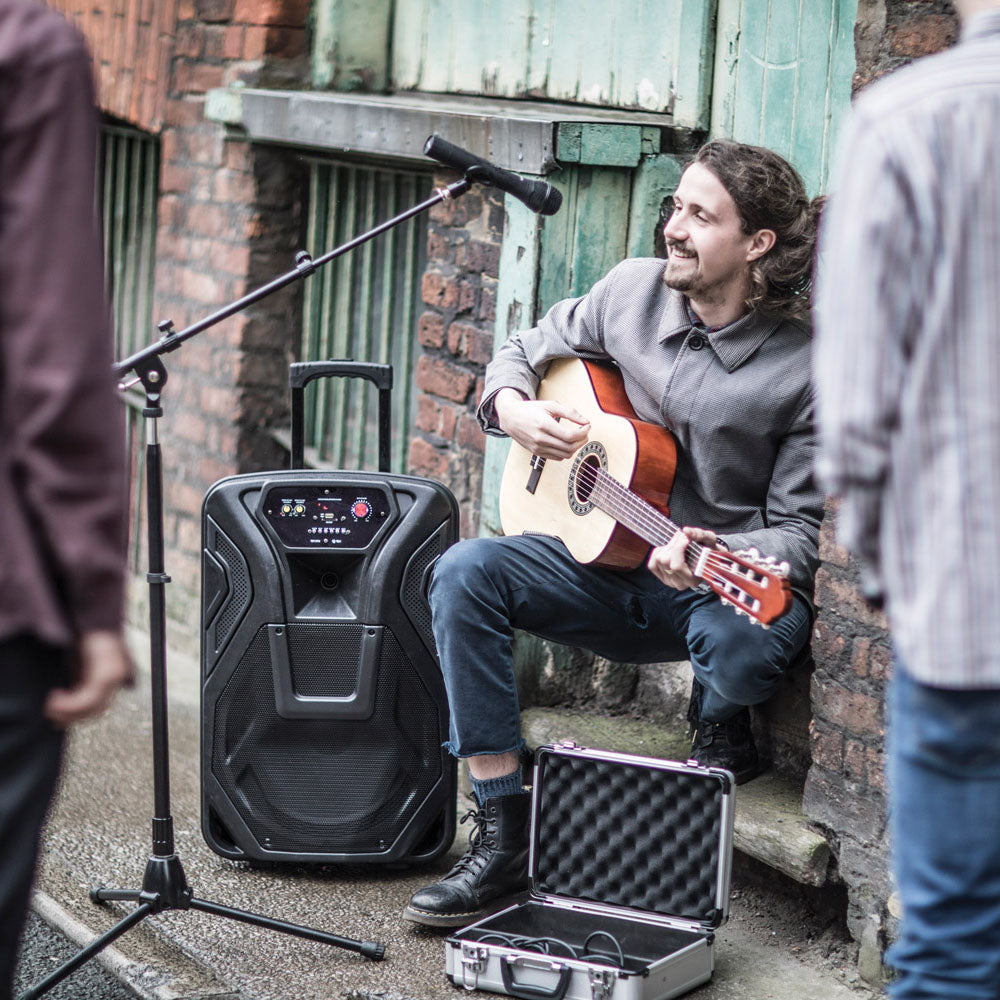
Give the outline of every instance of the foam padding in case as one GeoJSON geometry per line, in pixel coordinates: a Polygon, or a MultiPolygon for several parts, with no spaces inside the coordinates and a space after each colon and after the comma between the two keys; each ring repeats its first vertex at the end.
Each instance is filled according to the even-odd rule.
{"type": "Polygon", "coordinates": [[[681,917],[715,926],[720,920],[717,898],[722,847],[724,778],[720,775],[700,773],[564,754],[557,751],[539,751],[536,779],[537,810],[533,848],[534,891],[681,917]]]}

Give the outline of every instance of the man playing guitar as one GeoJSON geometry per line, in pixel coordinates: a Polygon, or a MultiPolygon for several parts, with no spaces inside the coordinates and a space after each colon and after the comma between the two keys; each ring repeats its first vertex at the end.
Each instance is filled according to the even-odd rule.
{"type": "Polygon", "coordinates": [[[748,706],[764,702],[809,638],[823,496],[812,479],[814,441],[808,303],[818,211],[791,165],[767,149],[714,140],[702,148],[682,175],[664,231],[668,259],[626,259],[582,297],[557,303],[534,328],[512,335],[487,368],[480,419],[487,433],[509,435],[520,448],[550,463],[566,463],[591,439],[591,425],[572,399],[539,398],[539,382],[556,359],[580,358],[615,362],[630,406],[639,420],[669,429],[676,444],[676,466],[669,498],[670,516],[682,527],[631,570],[579,562],[553,534],[524,533],[460,541],[438,560],[429,590],[433,627],[449,697],[451,752],[467,759],[480,809],[467,855],[439,882],[415,892],[403,915],[412,922],[445,927],[469,923],[527,885],[528,803],[520,771],[522,739],[511,643],[515,627],[619,662],[646,663],[690,659],[695,677],[690,714],[694,731],[691,755],[704,765],[728,768],[740,783],[756,776],[761,767],[751,733],[748,706]],[[739,615],[707,587],[687,551],[695,548],[714,557],[752,547],[787,564],[791,606],[767,629],[739,615]]]}

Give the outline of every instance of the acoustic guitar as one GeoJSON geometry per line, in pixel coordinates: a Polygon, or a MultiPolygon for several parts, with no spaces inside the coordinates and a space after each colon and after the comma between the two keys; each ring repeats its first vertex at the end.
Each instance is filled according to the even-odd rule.
{"type": "MultiPolygon", "coordinates": [[[[500,516],[505,535],[542,534],[558,537],[578,562],[618,569],[634,569],[646,560],[651,546],[665,545],[681,528],[669,518],[668,500],[676,467],[676,443],[668,429],[639,420],[628,400],[618,368],[609,363],[559,358],[551,363],[538,391],[538,399],[561,401],[576,408],[590,423],[589,439],[572,457],[560,461],[536,457],[512,440],[501,483],[500,516]]],[[[789,609],[792,598],[787,576],[789,566],[752,549],[731,552],[691,542],[684,553],[690,570],[739,613],[766,628],[789,609]]]]}

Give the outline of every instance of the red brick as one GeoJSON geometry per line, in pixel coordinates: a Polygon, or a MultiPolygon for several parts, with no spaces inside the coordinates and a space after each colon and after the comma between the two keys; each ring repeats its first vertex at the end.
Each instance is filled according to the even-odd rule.
{"type": "Polygon", "coordinates": [[[428,233],[427,242],[427,253],[428,259],[432,261],[451,262],[454,256],[449,242],[446,236],[436,229],[432,227],[428,233]]]}
{"type": "Polygon", "coordinates": [[[425,312],[418,318],[418,342],[425,347],[441,348],[444,343],[444,327],[443,318],[438,314],[430,312],[425,312]]]}
{"type": "Polygon", "coordinates": [[[820,533],[819,555],[821,560],[832,564],[840,568],[847,568],[849,563],[849,554],[847,549],[836,542],[836,516],[827,515],[821,528],[820,533]]]}
{"type": "Polygon", "coordinates": [[[847,640],[831,628],[824,618],[820,618],[814,627],[811,640],[811,647],[814,658],[817,662],[826,665],[840,659],[847,647],[847,640]]]}
{"type": "Polygon", "coordinates": [[[183,59],[175,63],[174,76],[174,86],[176,90],[185,93],[203,94],[210,89],[221,87],[224,81],[224,67],[201,62],[193,63],[183,59]]]}
{"type": "Polygon", "coordinates": [[[875,696],[852,691],[834,682],[821,680],[817,682],[814,677],[813,690],[813,705],[815,714],[825,719],[828,723],[856,736],[881,737],[883,733],[882,722],[882,704],[881,695],[875,696]]]}
{"type": "Polygon", "coordinates": [[[498,278],[499,272],[500,247],[496,244],[477,240],[470,240],[467,246],[466,259],[466,267],[473,272],[498,278]]]}
{"type": "Polygon", "coordinates": [[[441,406],[431,397],[421,393],[417,400],[417,410],[414,422],[415,428],[428,434],[437,434],[440,423],[441,406]]]}
{"type": "Polygon", "coordinates": [[[494,288],[490,287],[484,282],[483,286],[480,293],[480,303],[477,315],[479,319],[492,323],[496,320],[496,292],[494,288]]]}
{"type": "Polygon", "coordinates": [[[814,725],[811,728],[811,754],[813,762],[818,766],[833,773],[839,773],[843,766],[843,736],[839,731],[820,728],[814,725]]]}
{"type": "Polygon", "coordinates": [[[267,46],[267,30],[264,26],[250,25],[245,28],[243,36],[243,44],[242,59],[251,61],[260,59],[266,54],[267,46]]]}
{"type": "Polygon", "coordinates": [[[188,268],[182,268],[180,274],[180,291],[187,298],[206,305],[213,305],[222,304],[224,294],[221,283],[215,276],[188,268]]]}
{"type": "Polygon", "coordinates": [[[413,474],[430,477],[443,481],[447,481],[448,475],[448,463],[447,456],[433,447],[432,445],[420,438],[412,438],[410,444],[408,459],[408,468],[413,474]]]}
{"type": "Polygon", "coordinates": [[[306,35],[301,27],[271,27],[266,29],[265,40],[265,54],[279,58],[286,59],[294,58],[308,54],[306,35]]]}
{"type": "Polygon", "coordinates": [[[858,638],[854,640],[852,651],[851,667],[856,676],[863,678],[869,676],[869,660],[871,653],[872,643],[870,639],[864,638],[858,638]]]}
{"type": "Polygon", "coordinates": [[[421,283],[421,298],[426,304],[445,309],[453,309],[457,306],[459,299],[459,290],[455,281],[436,271],[428,271],[423,275],[421,283]]]}
{"type": "Polygon", "coordinates": [[[892,655],[889,646],[885,643],[874,643],[869,656],[869,676],[871,680],[881,684],[885,682],[891,669],[892,655]]]}
{"type": "Polygon", "coordinates": [[[227,21],[233,17],[234,5],[234,0],[195,0],[195,10],[196,16],[199,20],[210,23],[217,23],[227,21]]]}
{"type": "Polygon", "coordinates": [[[844,776],[857,780],[864,780],[866,771],[865,748],[863,744],[855,740],[848,739],[845,744],[844,751],[844,776]]]}
{"type": "Polygon", "coordinates": [[[878,749],[868,747],[865,752],[866,760],[866,777],[867,783],[881,794],[885,794],[886,787],[885,776],[885,762],[884,755],[878,749]]]}
{"type": "Polygon", "coordinates": [[[817,605],[824,610],[829,609],[846,618],[855,620],[861,623],[886,628],[886,623],[883,615],[870,607],[864,600],[858,588],[852,583],[832,574],[828,567],[824,566],[817,572],[815,597],[817,605]]]}
{"type": "Polygon", "coordinates": [[[455,322],[448,327],[448,348],[451,353],[457,355],[467,354],[469,341],[479,333],[478,328],[466,323],[455,322]]]}
{"type": "Polygon", "coordinates": [[[938,52],[949,46],[956,39],[956,24],[953,18],[946,15],[926,13],[921,15],[915,14],[911,15],[902,23],[895,26],[888,32],[889,48],[894,55],[912,59],[938,52]]]}
{"type": "Polygon", "coordinates": [[[472,284],[466,281],[462,281],[459,286],[458,301],[457,305],[460,312],[470,312],[474,310],[476,302],[476,289],[472,284]]]}
{"type": "Polygon", "coordinates": [[[474,384],[474,378],[467,372],[457,366],[439,359],[432,359],[424,355],[418,361],[416,372],[416,385],[421,390],[459,403],[465,402],[474,384]]]}
{"type": "Polygon", "coordinates": [[[477,454],[483,453],[485,449],[485,436],[477,419],[473,415],[465,414],[459,420],[455,440],[458,445],[477,454]]]}
{"type": "Polygon", "coordinates": [[[466,344],[466,355],[469,361],[478,365],[487,365],[494,354],[494,335],[492,331],[486,331],[476,328],[470,331],[466,344]]]}
{"type": "Polygon", "coordinates": [[[441,407],[439,417],[438,434],[447,441],[454,440],[456,425],[458,421],[460,412],[455,406],[447,405],[441,407]]]}

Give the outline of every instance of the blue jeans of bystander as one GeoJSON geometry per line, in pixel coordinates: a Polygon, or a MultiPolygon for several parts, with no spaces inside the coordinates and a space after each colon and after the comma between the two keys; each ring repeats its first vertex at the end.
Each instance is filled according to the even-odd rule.
{"type": "Polygon", "coordinates": [[[929,687],[914,680],[898,663],[890,688],[888,780],[894,868],[903,910],[900,938],[886,956],[900,975],[888,988],[893,1000],[996,1000],[1000,995],[1000,690],[952,690],[929,687]]]}
{"type": "Polygon", "coordinates": [[[744,707],[765,701],[810,635],[810,615],[806,601],[797,595],[790,611],[767,630],[736,614],[713,594],[667,588],[644,567],[623,573],[577,563],[560,541],[546,536],[469,539],[449,548],[436,565],[429,592],[435,637],[442,664],[451,714],[449,748],[459,757],[519,750],[523,744],[511,645],[515,627],[560,643],[582,647],[617,662],[650,663],[688,658],[704,689],[700,715],[708,721],[723,722],[744,707]]]}

